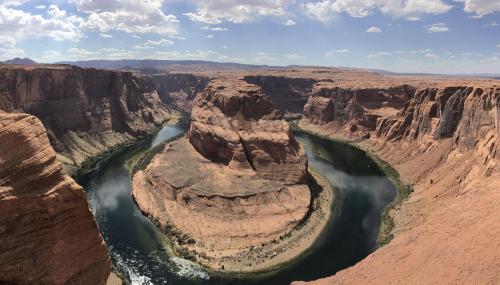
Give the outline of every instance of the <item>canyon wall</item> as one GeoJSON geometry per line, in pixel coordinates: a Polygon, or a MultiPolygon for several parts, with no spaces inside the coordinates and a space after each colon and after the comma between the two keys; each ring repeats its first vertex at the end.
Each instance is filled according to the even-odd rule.
{"type": "Polygon", "coordinates": [[[408,85],[403,85],[372,87],[365,88],[361,87],[353,88],[340,87],[331,82],[323,81],[315,85],[306,105],[304,107],[303,115],[304,119],[314,124],[329,124],[331,128],[337,128],[347,130],[346,134],[353,133],[357,135],[366,136],[371,131],[375,129],[377,121],[379,118],[396,114],[413,95],[415,89],[408,85]]]}
{"type": "Polygon", "coordinates": [[[250,75],[243,78],[247,82],[261,87],[264,92],[286,117],[296,117],[302,114],[305,105],[311,92],[316,80],[309,78],[300,78],[280,76],[260,75],[250,75]]]}
{"type": "Polygon", "coordinates": [[[197,94],[199,93],[208,85],[209,77],[190,74],[178,73],[172,73],[170,74],[155,74],[150,76],[161,99],[164,103],[175,106],[186,112],[191,112],[193,101],[197,94]]]}
{"type": "Polygon", "coordinates": [[[332,87],[310,97],[300,124],[303,128],[334,138],[355,140],[357,145],[377,155],[396,168],[404,181],[413,184],[415,190],[407,200],[395,206],[390,212],[391,220],[394,225],[392,241],[352,267],[339,272],[334,276],[312,282],[310,284],[359,284],[368,281],[372,284],[493,284],[500,280],[500,229],[494,225],[500,223],[500,179],[498,146],[500,142],[500,91],[498,81],[470,80],[425,82],[410,95],[408,100],[398,100],[400,107],[388,112],[381,112],[365,107],[359,108],[358,98],[353,97],[346,101],[343,96],[338,96],[339,87],[332,87]],[[365,118],[375,112],[379,114],[366,125],[365,118]],[[362,125],[361,131],[351,125],[362,125]],[[326,92],[336,96],[320,96],[326,92]]]}
{"type": "Polygon", "coordinates": [[[57,159],[41,122],[36,118],[26,114],[6,113],[0,112],[0,266],[0,284],[105,284],[110,272],[110,262],[105,244],[89,209],[83,189],[66,175],[57,159]]]}
{"type": "Polygon", "coordinates": [[[39,118],[47,130],[50,141],[58,154],[61,161],[67,165],[79,166],[84,162],[114,147],[146,134],[161,126],[170,116],[169,111],[161,101],[150,79],[133,73],[96,69],[84,69],[72,66],[60,65],[43,65],[27,66],[3,65],[0,69],[0,109],[9,112],[23,112],[31,114],[39,118]]]}

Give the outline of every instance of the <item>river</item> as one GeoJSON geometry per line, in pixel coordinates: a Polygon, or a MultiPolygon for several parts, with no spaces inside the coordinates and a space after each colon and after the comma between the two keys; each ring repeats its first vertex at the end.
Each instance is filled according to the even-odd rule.
{"type": "Polygon", "coordinates": [[[128,278],[134,284],[262,284],[274,285],[287,284],[295,280],[313,280],[331,275],[358,262],[376,249],[376,245],[381,216],[385,208],[396,196],[396,188],[372,160],[363,151],[346,144],[335,142],[297,131],[294,136],[305,145],[309,164],[317,169],[335,188],[335,205],[332,209],[333,215],[320,239],[308,253],[277,273],[249,278],[230,276],[210,276],[201,268],[195,264],[178,258],[169,258],[162,245],[160,233],[154,224],[139,211],[132,198],[129,172],[126,166],[127,160],[139,153],[184,133],[187,125],[184,120],[177,124],[166,126],[157,134],[121,151],[98,163],[96,169],[78,181],[85,189],[89,203],[100,230],[107,244],[112,260],[118,271],[128,278]]]}

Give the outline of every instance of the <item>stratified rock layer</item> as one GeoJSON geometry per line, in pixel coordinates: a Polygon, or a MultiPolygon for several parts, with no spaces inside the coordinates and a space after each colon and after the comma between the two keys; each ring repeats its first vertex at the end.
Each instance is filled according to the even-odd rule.
{"type": "Polygon", "coordinates": [[[175,248],[182,254],[212,268],[239,271],[263,270],[294,257],[302,252],[297,250],[287,257],[285,248],[300,247],[301,243],[287,244],[286,237],[305,220],[311,204],[311,193],[307,184],[307,160],[304,150],[294,139],[288,124],[260,88],[240,80],[224,78],[220,80],[213,80],[197,98],[192,111],[192,119],[187,137],[168,144],[158,154],[153,157],[144,170],[140,170],[133,176],[133,195],[141,210],[159,222],[173,239],[175,248]]]}
{"type": "Polygon", "coordinates": [[[83,189],[64,173],[61,164],[57,161],[55,152],[51,147],[45,130],[39,120],[32,116],[24,114],[8,114],[0,111],[0,283],[19,284],[105,284],[110,272],[110,263],[105,245],[88,206],[83,189]]]}
{"type": "Polygon", "coordinates": [[[201,92],[208,85],[209,77],[190,74],[176,73],[171,73],[169,74],[157,74],[150,76],[160,97],[163,102],[177,107],[187,112],[191,112],[193,101],[197,94],[201,92]]]}
{"type": "Polygon", "coordinates": [[[290,127],[281,114],[271,102],[269,97],[265,95],[259,87],[244,82],[239,80],[224,78],[212,82],[197,99],[191,115],[192,119],[188,133],[189,140],[196,150],[209,159],[223,163],[234,169],[250,167],[263,178],[274,179],[295,183],[304,182],[307,170],[307,159],[304,151],[294,138],[290,127]]]}
{"type": "Polygon", "coordinates": [[[9,112],[25,112],[36,116],[41,120],[48,132],[50,142],[58,153],[64,155],[60,159],[66,164],[79,166],[83,162],[104,152],[115,146],[132,140],[153,130],[158,127],[169,118],[169,111],[162,103],[149,78],[136,75],[132,73],[97,69],[85,69],[63,65],[34,65],[30,66],[8,65],[1,65],[0,70],[0,109],[9,112]]]}
{"type": "MultiPolygon", "coordinates": [[[[400,109],[376,118],[376,125],[367,127],[364,132],[370,134],[370,139],[362,141],[358,145],[375,153],[395,167],[404,180],[414,184],[414,192],[407,201],[390,212],[395,225],[392,241],[357,264],[330,277],[316,281],[310,284],[359,284],[368,281],[372,284],[495,284],[500,278],[500,230],[496,225],[500,223],[500,173],[498,168],[500,136],[500,90],[498,81],[477,81],[463,80],[457,84],[444,81],[427,87],[419,87],[400,109]]],[[[337,105],[330,98],[322,99],[311,97],[308,104],[307,117],[300,126],[336,138],[359,138],[364,134],[350,131],[349,126],[357,121],[351,118],[343,121],[339,128],[325,122],[336,118],[337,113],[351,113],[347,108],[336,109],[331,105],[337,105]]],[[[352,98],[346,106],[356,104],[352,98]]],[[[365,117],[367,112],[362,110],[360,116],[365,117]]],[[[337,90],[333,86],[329,92],[337,90]]]]}

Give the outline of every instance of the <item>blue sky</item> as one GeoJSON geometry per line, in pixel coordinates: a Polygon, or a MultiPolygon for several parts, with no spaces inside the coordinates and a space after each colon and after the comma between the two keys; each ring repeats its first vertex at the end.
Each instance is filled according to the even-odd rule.
{"type": "Polygon", "coordinates": [[[64,60],[113,59],[133,58],[138,59],[196,59],[257,64],[286,65],[290,64],[374,68],[403,72],[472,73],[500,73],[500,0],[494,0],[280,0],[274,1],[252,0],[141,0],[72,0],[68,1],[18,0],[0,0],[0,60],[16,57],[29,57],[41,62],[52,62],[64,60]]]}

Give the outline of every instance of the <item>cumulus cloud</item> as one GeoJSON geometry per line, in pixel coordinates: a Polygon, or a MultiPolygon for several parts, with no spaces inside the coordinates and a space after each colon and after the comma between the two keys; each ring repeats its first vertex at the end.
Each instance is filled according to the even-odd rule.
{"type": "Polygon", "coordinates": [[[288,26],[292,26],[296,25],[296,22],[290,19],[288,20],[284,22],[283,21],[283,25],[288,26]]]}
{"type": "Polygon", "coordinates": [[[140,34],[147,33],[153,33],[165,35],[172,34],[177,34],[178,26],[178,21],[175,15],[165,15],[161,9],[164,0],[146,0],[142,1],[128,0],[109,0],[105,1],[95,0],[74,0],[77,10],[86,13],[88,16],[83,26],[88,29],[105,33],[114,30],[140,34]]]}
{"type": "Polygon", "coordinates": [[[190,1],[198,7],[197,11],[184,14],[192,20],[209,24],[219,24],[224,20],[235,23],[242,23],[254,21],[257,17],[266,16],[284,17],[287,13],[286,8],[295,3],[295,0],[278,0],[274,1],[260,0],[254,0],[250,1],[242,0],[213,0],[209,1],[203,0],[192,0],[190,1]]]}
{"type": "Polygon", "coordinates": [[[365,31],[368,33],[380,33],[383,31],[380,28],[373,26],[369,28],[365,31]]]}
{"type": "Polygon", "coordinates": [[[0,35],[11,35],[10,37],[15,43],[20,40],[32,38],[48,37],[58,41],[67,40],[79,40],[83,35],[79,27],[83,20],[82,18],[75,16],[67,16],[66,11],[61,10],[55,5],[51,5],[47,12],[50,17],[45,17],[41,15],[37,15],[21,10],[16,7],[22,1],[0,1],[0,35]]]}
{"type": "Polygon", "coordinates": [[[426,27],[428,33],[436,33],[445,32],[449,32],[449,28],[447,27],[445,23],[437,23],[435,24],[434,24],[427,26],[426,27]]]}
{"type": "Polygon", "coordinates": [[[184,15],[188,17],[191,21],[200,22],[207,24],[218,24],[222,23],[222,22],[217,16],[213,15],[209,12],[206,10],[199,10],[195,13],[191,13],[193,12],[188,13],[184,13],[184,15]]]}
{"type": "Polygon", "coordinates": [[[442,0],[323,0],[323,1],[305,4],[303,6],[304,9],[311,17],[323,22],[327,22],[333,19],[336,14],[345,13],[352,17],[365,17],[372,14],[376,9],[385,14],[397,17],[417,17],[414,15],[425,14],[440,14],[448,12],[453,7],[447,4],[442,0]]]}
{"type": "Polygon", "coordinates": [[[484,16],[490,14],[497,12],[500,12],[500,1],[494,0],[454,0],[457,2],[463,2],[464,4],[464,11],[466,12],[475,14],[475,17],[479,18],[484,16]]]}

